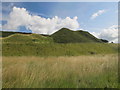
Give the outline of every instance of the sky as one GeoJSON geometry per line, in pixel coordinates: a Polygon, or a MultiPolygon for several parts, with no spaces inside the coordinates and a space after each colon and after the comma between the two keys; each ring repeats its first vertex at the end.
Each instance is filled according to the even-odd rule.
{"type": "Polygon", "coordinates": [[[40,34],[49,34],[49,35],[55,32],[64,27],[67,28],[68,28],[74,31],[79,30],[84,30],[89,32],[95,36],[99,38],[106,39],[110,41],[111,42],[118,42],[118,3],[116,2],[3,2],[2,5],[2,18],[0,19],[2,22],[2,30],[7,30],[7,31],[11,30],[11,31],[30,32],[40,34]]]}

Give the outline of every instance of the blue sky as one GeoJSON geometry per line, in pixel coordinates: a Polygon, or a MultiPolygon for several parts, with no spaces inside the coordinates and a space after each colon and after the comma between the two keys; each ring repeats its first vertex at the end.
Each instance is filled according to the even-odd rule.
{"type": "MultiPolygon", "coordinates": [[[[71,2],[18,2],[20,3],[16,2],[18,3],[4,3],[2,4],[3,10],[2,9],[3,18],[9,17],[9,13],[11,12],[13,7],[15,6],[21,8],[25,8],[30,14],[39,16],[45,18],[54,18],[52,17],[57,16],[63,19],[67,17],[73,18],[73,17],[77,16],[78,18],[77,20],[80,25],[81,26],[77,29],[81,29],[86,30],[90,32],[94,32],[98,33],[102,30],[104,29],[118,24],[118,3],[116,2],[73,2],[75,3],[71,2]],[[92,19],[91,20],[92,15],[99,12],[99,10],[105,10],[105,12],[97,16],[96,18],[92,19]]],[[[7,20],[3,20],[3,24],[6,24],[7,22],[7,20]]],[[[18,28],[22,30],[27,30],[24,28],[18,28]]]]}
{"type": "MultiPolygon", "coordinates": [[[[46,18],[51,17],[49,18],[56,16],[60,16],[58,17],[64,18],[68,16],[72,18],[72,17],[77,16],[78,18],[78,22],[79,22],[81,27],[80,28],[90,31],[99,31],[99,30],[110,26],[113,25],[117,24],[117,13],[116,13],[118,8],[117,4],[119,3],[115,2],[95,2],[97,3],[93,2],[82,2],[78,3],[78,2],[73,3],[69,2],[60,2],[56,3],[52,2],[25,2],[21,3],[21,2],[19,3],[14,3],[14,6],[20,7],[23,8],[23,7],[27,9],[30,12],[34,14],[36,14],[46,18]],[[104,10],[102,9],[107,10],[105,11],[107,12],[93,20],[90,19],[91,15],[99,10],[104,10]]],[[[10,13],[9,9],[8,11],[4,11],[3,9],[3,17],[5,13],[6,14],[9,14],[10,13]]],[[[10,3],[3,3],[3,7],[7,6],[6,7],[10,5],[10,3]]]]}

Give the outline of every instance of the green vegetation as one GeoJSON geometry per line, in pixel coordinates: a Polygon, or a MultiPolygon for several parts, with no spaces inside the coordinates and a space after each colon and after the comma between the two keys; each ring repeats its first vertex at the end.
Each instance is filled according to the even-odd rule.
{"type": "Polygon", "coordinates": [[[0,36],[3,37],[7,37],[14,34],[19,34],[21,32],[12,32],[4,31],[0,31],[0,36]]]}
{"type": "Polygon", "coordinates": [[[46,35],[18,33],[11,34],[12,32],[7,33],[3,34],[3,36],[0,40],[2,40],[2,44],[3,66],[2,74],[3,72],[3,82],[2,84],[3,88],[117,88],[118,84],[118,67],[117,63],[118,59],[117,55],[118,51],[118,44],[110,43],[102,43],[104,42],[108,42],[105,40],[97,39],[89,33],[84,31],[71,31],[67,29],[64,28],[50,36],[46,35]]]}
{"type": "MultiPolygon", "coordinates": [[[[90,43],[88,42],[92,43],[90,42],[94,43],[92,42],[99,43],[105,43],[106,41],[107,40],[98,39],[89,33],[90,32],[80,30],[78,31],[73,31],[66,28],[63,28],[53,34],[51,35],[41,35],[33,34],[36,35],[38,37],[37,40],[38,38],[40,39],[42,38],[39,38],[40,36],[47,37],[48,38],[52,38],[55,43],[90,43]]],[[[7,37],[13,35],[19,34],[26,35],[34,35],[30,33],[26,33],[14,32],[7,32],[3,31],[2,33],[2,37],[7,37]]],[[[19,39],[19,36],[15,36],[18,37],[19,39]]],[[[14,35],[13,39],[15,37],[14,35]]],[[[27,36],[26,39],[28,38],[27,36]]]]}
{"type": "Polygon", "coordinates": [[[44,44],[40,43],[3,43],[2,50],[4,51],[2,52],[3,56],[72,56],[87,55],[102,54],[104,54],[117,53],[118,49],[117,50],[117,45],[109,44],[93,43],[86,43],[70,44],[62,44],[48,43],[50,44],[42,43],[44,44]]]}
{"type": "MultiPolygon", "coordinates": [[[[117,44],[110,43],[112,44],[106,43],[98,43],[96,42],[100,40],[91,35],[87,32],[82,31],[78,31],[74,32],[75,31],[66,30],[63,29],[55,33],[51,36],[47,36],[36,34],[22,34],[22,33],[10,35],[2,39],[2,51],[3,56],[73,56],[86,55],[103,54],[117,53],[118,49],[117,44]],[[65,43],[63,42],[68,38],[63,37],[65,38],[58,37],[61,35],[62,36],[66,35],[66,36],[70,37],[68,35],[72,36],[74,36],[68,40],[72,41],[71,39],[76,42],[75,40],[79,37],[77,35],[81,37],[83,37],[79,39],[81,40],[81,41],[85,41],[86,43],[83,42],[79,43],[65,43]],[[57,38],[56,40],[64,41],[62,42],[64,43],[55,43],[58,42],[54,40],[55,36],[57,38]],[[89,38],[90,40],[87,42],[87,38],[89,38]],[[91,41],[92,41],[93,39],[93,42],[88,42],[91,41]],[[70,34],[67,35],[67,32],[68,33],[70,34]],[[75,37],[76,36],[77,38],[72,38],[75,37]],[[84,38],[84,39],[82,40],[82,38],[84,38]],[[64,33],[65,30],[65,34],[64,33]],[[85,39],[84,37],[86,37],[85,39]],[[63,39],[65,40],[62,40],[63,39]]],[[[70,41],[65,41],[68,42],[70,41]]]]}
{"type": "Polygon", "coordinates": [[[85,43],[94,42],[99,43],[97,42],[102,43],[102,40],[98,39],[92,35],[88,32],[80,30],[78,31],[74,31],[64,28],[61,29],[57,32],[56,32],[50,36],[53,37],[53,40],[58,43],[85,43]]]}
{"type": "Polygon", "coordinates": [[[10,36],[9,36],[2,39],[3,43],[7,43],[16,44],[23,44],[26,43],[24,44],[37,43],[52,43],[53,42],[52,38],[43,36],[38,34],[15,34],[10,36]]]}
{"type": "Polygon", "coordinates": [[[118,75],[117,55],[112,54],[110,55],[104,55],[86,56],[66,57],[25,57],[3,57],[3,71],[2,69],[3,77],[3,88],[117,88],[118,82],[118,75]]]}

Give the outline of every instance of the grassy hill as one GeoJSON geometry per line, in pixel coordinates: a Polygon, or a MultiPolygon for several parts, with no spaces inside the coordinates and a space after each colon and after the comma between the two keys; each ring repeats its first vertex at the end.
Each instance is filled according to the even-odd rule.
{"type": "Polygon", "coordinates": [[[32,34],[30,33],[18,32],[5,31],[0,31],[0,36],[3,37],[7,37],[14,34],[32,34]]]}
{"type": "Polygon", "coordinates": [[[50,36],[53,37],[53,40],[58,43],[84,43],[93,42],[97,42],[101,43],[103,42],[99,39],[98,39],[92,35],[88,32],[80,30],[78,31],[73,31],[66,28],[63,28],[61,29],[57,32],[56,32],[50,36]]]}
{"type": "Polygon", "coordinates": [[[69,44],[65,44],[49,43],[7,43],[3,42],[2,47],[2,52],[3,56],[72,56],[87,55],[104,54],[118,53],[117,52],[117,45],[113,44],[97,43],[80,43],[72,44],[74,43],[69,44]]]}
{"type": "Polygon", "coordinates": [[[0,40],[2,40],[2,52],[2,68],[3,78],[2,87],[5,88],[117,88],[118,82],[117,78],[118,76],[118,67],[117,63],[118,55],[117,57],[118,48],[118,44],[110,43],[97,43],[101,41],[88,33],[89,32],[79,31],[63,31],[61,34],[61,30],[51,36],[35,34],[18,33],[10,34],[4,34],[4,38],[0,38],[0,40]],[[64,38],[59,37],[63,34],[64,38]],[[67,35],[67,39],[66,40],[65,35],[67,35]],[[62,39],[64,42],[61,43],[62,39]],[[57,36],[58,33],[58,38],[57,36]],[[72,38],[69,37],[71,36],[72,38]],[[56,37],[57,39],[54,38],[56,37]]]}
{"type": "Polygon", "coordinates": [[[86,55],[103,54],[117,53],[118,49],[117,44],[101,43],[102,42],[101,40],[94,37],[94,36],[87,32],[81,31],[71,31],[68,29],[67,29],[64,28],[50,36],[35,34],[16,33],[10,34],[10,31],[7,35],[7,32],[2,39],[1,39],[3,43],[2,44],[2,52],[3,56],[73,56],[86,55]]]}
{"type": "MultiPolygon", "coordinates": [[[[56,43],[85,43],[92,42],[99,43],[103,43],[104,40],[99,39],[90,34],[89,32],[80,30],[78,31],[73,31],[66,28],[63,28],[53,34],[51,35],[44,35],[40,34],[42,35],[33,34],[36,35],[39,37],[40,36],[44,36],[48,38],[50,38],[50,37],[54,39],[52,40],[56,43]]],[[[28,35],[32,34],[33,35],[32,33],[28,33],[16,32],[9,32],[3,31],[2,33],[2,37],[6,37],[16,34],[21,34],[28,35]]],[[[18,36],[16,37],[23,38],[19,36],[18,36]]],[[[27,36],[26,38],[28,38],[27,36]]]]}
{"type": "Polygon", "coordinates": [[[12,44],[18,43],[16,44],[20,43],[24,44],[25,43],[52,43],[53,41],[51,37],[47,37],[37,34],[15,34],[11,35],[2,39],[4,43],[14,43],[12,44]]]}

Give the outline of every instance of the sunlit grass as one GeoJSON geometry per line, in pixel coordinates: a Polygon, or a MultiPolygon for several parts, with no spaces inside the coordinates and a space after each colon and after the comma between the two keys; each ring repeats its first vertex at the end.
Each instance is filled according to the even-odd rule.
{"type": "Polygon", "coordinates": [[[113,88],[117,87],[117,62],[118,60],[117,55],[112,54],[110,55],[103,55],[83,56],[64,57],[63,56],[59,57],[34,57],[36,56],[30,57],[22,57],[3,57],[3,88],[97,88],[113,88]]]}

